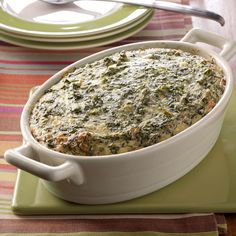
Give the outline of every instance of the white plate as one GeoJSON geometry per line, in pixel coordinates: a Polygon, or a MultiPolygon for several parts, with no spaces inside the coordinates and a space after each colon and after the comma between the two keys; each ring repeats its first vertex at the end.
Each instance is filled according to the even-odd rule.
{"type": "Polygon", "coordinates": [[[25,35],[18,34],[3,30],[1,30],[2,33],[9,36],[17,38],[22,39],[33,41],[44,42],[80,42],[90,40],[94,40],[111,36],[117,34],[121,33],[130,29],[141,23],[151,15],[153,14],[153,11],[151,11],[144,15],[142,18],[123,27],[109,31],[102,33],[94,35],[86,36],[74,37],[56,38],[58,37],[53,38],[41,37],[37,37],[25,35]]]}
{"type": "Polygon", "coordinates": [[[124,32],[110,36],[104,38],[91,40],[80,42],[40,42],[29,40],[23,39],[19,39],[19,38],[7,35],[2,31],[0,31],[0,40],[20,46],[24,46],[24,47],[40,49],[57,50],[68,50],[79,49],[95,47],[105,45],[119,41],[131,36],[143,29],[149,22],[153,16],[153,12],[146,19],[134,27],[124,32]]]}
{"type": "Polygon", "coordinates": [[[71,37],[93,35],[117,29],[127,25],[141,18],[152,10],[143,7],[133,6],[109,2],[95,1],[79,1],[74,3],[63,5],[51,5],[39,0],[31,0],[17,1],[17,5],[15,0],[0,0],[0,29],[14,33],[37,37],[71,37]]]}

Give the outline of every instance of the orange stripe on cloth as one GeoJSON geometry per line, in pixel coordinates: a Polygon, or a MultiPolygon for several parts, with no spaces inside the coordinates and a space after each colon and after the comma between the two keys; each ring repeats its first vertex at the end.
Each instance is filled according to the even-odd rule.
{"type": "Polygon", "coordinates": [[[0,79],[0,90],[5,90],[7,89],[11,90],[13,89],[18,90],[22,90],[29,91],[27,90],[32,88],[32,84],[29,83],[25,84],[17,84],[17,85],[13,83],[9,83],[5,82],[3,83],[0,79]]]}
{"type": "MultiPolygon", "coordinates": [[[[0,164],[0,170],[16,170],[17,168],[11,165],[7,164],[0,164]]],[[[10,184],[8,183],[4,185],[8,185],[10,184]]],[[[0,189],[1,187],[1,182],[0,184],[0,189]]],[[[12,184],[14,183],[9,183],[11,184],[12,184]]]]}
{"type": "Polygon", "coordinates": [[[22,95],[20,94],[26,95],[28,93],[29,89],[33,88],[30,86],[25,87],[21,87],[21,85],[15,86],[17,85],[13,86],[15,85],[11,86],[9,86],[9,83],[7,86],[3,86],[6,85],[2,83],[1,85],[0,83],[0,88],[1,94],[17,94],[22,95]]]}
{"type": "Polygon", "coordinates": [[[11,68],[7,67],[0,67],[0,71],[2,69],[6,69],[10,71],[13,70],[17,70],[22,71],[20,70],[26,71],[24,70],[31,71],[58,71],[58,68],[39,68],[41,69],[37,68],[33,68],[23,67],[22,68],[16,67],[11,68]]]}
{"type": "Polygon", "coordinates": [[[28,96],[26,91],[30,91],[28,89],[24,91],[12,90],[7,90],[9,91],[5,90],[2,90],[0,96],[0,98],[4,98],[5,96],[5,98],[9,97],[13,97],[14,95],[14,98],[21,97],[27,98],[28,100],[28,96]]]}
{"type": "Polygon", "coordinates": [[[11,104],[12,105],[13,104],[18,105],[22,105],[26,103],[27,101],[27,97],[23,98],[25,99],[15,99],[11,98],[5,99],[0,98],[0,103],[7,104],[11,104]]]}
{"type": "Polygon", "coordinates": [[[0,73],[0,83],[4,83],[4,82],[8,83],[12,83],[17,85],[18,83],[22,84],[26,84],[30,83],[36,85],[42,84],[44,81],[48,79],[51,75],[47,75],[43,74],[42,75],[38,74],[34,75],[24,74],[17,75],[13,74],[4,74],[0,73]]]}
{"type": "MultiPolygon", "coordinates": [[[[1,119],[0,126],[1,126],[2,120],[7,118],[10,119],[18,119],[19,121],[20,117],[20,114],[18,113],[0,113],[0,121],[1,119]]],[[[1,131],[1,128],[0,129],[1,131]]]]}
{"type": "Polygon", "coordinates": [[[6,181],[0,181],[0,193],[2,193],[4,191],[8,192],[13,191],[14,185],[12,182],[6,181]]]}
{"type": "Polygon", "coordinates": [[[3,141],[18,141],[18,142],[22,141],[22,135],[4,135],[0,134],[0,140],[3,141]]]}
{"type": "Polygon", "coordinates": [[[0,63],[9,64],[19,64],[17,65],[21,64],[28,65],[26,64],[32,65],[30,64],[35,65],[66,65],[71,63],[74,61],[35,61],[29,60],[31,61],[26,60],[22,61],[23,60],[0,60],[0,63]]]}

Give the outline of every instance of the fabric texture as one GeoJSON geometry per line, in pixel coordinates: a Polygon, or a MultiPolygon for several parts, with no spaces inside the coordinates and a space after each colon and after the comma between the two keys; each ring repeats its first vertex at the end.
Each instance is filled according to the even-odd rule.
{"type": "MultiPolygon", "coordinates": [[[[116,46],[134,42],[168,39],[173,40],[180,40],[185,33],[191,28],[191,17],[184,15],[175,13],[156,10],[155,14],[149,24],[142,31],[131,37],[119,42],[104,46],[80,50],[66,51],[59,51],[39,50],[20,47],[0,42],[0,235],[24,235],[28,234],[39,235],[81,235],[85,236],[92,235],[154,235],[158,236],[173,235],[210,236],[222,234],[226,233],[226,224],[224,215],[211,213],[207,214],[153,215],[121,215],[88,217],[79,216],[28,216],[22,217],[14,215],[11,209],[11,203],[16,175],[16,168],[10,165],[3,159],[3,155],[6,149],[20,146],[22,142],[22,138],[19,123],[20,117],[23,107],[27,100],[31,88],[41,84],[57,71],[70,64],[86,56],[99,51],[116,46]]],[[[177,0],[174,2],[185,3],[189,3],[186,1],[177,0]]]]}

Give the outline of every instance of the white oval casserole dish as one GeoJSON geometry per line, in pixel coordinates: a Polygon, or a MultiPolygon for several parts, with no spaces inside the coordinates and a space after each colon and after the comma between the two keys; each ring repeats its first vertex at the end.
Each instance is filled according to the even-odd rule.
{"type": "Polygon", "coordinates": [[[18,148],[5,151],[5,159],[10,163],[41,178],[44,184],[48,190],[60,198],[77,203],[88,204],[98,204],[113,203],[131,199],[153,192],[169,184],[183,176],[198,164],[212,148],[216,141],[220,132],[226,109],[229,102],[233,87],[233,78],[231,70],[226,61],[232,57],[236,50],[236,44],[212,33],[198,29],[192,29],[180,42],[170,41],[156,41],[137,43],[122,46],[103,51],[83,59],[67,67],[53,76],[38,89],[29,100],[25,106],[21,118],[21,130],[26,144],[18,148]],[[141,48],[152,48],[150,47],[165,48],[173,48],[195,53],[209,59],[213,58],[219,66],[223,69],[226,79],[226,85],[225,90],[221,98],[212,111],[195,124],[176,135],[166,140],[154,145],[138,150],[126,153],[106,156],[92,156],[88,157],[68,155],[51,150],[38,143],[33,137],[30,131],[29,124],[29,118],[32,108],[37,101],[44,93],[49,88],[59,80],[65,72],[102,58],[122,50],[131,50],[141,48]],[[218,47],[222,49],[220,54],[196,45],[195,42],[204,42],[218,47]]]}

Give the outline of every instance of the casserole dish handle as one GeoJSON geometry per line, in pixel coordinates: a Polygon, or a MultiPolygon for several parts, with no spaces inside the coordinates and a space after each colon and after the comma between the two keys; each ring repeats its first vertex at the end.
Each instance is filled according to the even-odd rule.
{"type": "Polygon", "coordinates": [[[200,42],[208,44],[222,49],[223,50],[219,53],[220,55],[221,56],[227,60],[229,60],[236,52],[236,43],[233,41],[226,39],[225,38],[211,32],[204,30],[196,28],[195,28],[191,30],[182,38],[182,40],[180,41],[194,43],[200,42]]]}
{"type": "Polygon", "coordinates": [[[28,143],[24,145],[14,149],[7,150],[4,155],[6,161],[15,166],[45,180],[56,182],[61,181],[66,179],[71,182],[77,185],[81,185],[84,181],[82,171],[78,164],[68,160],[60,165],[56,166],[51,166],[37,161],[27,157],[27,156],[32,155],[33,155],[32,149],[28,143]]]}

